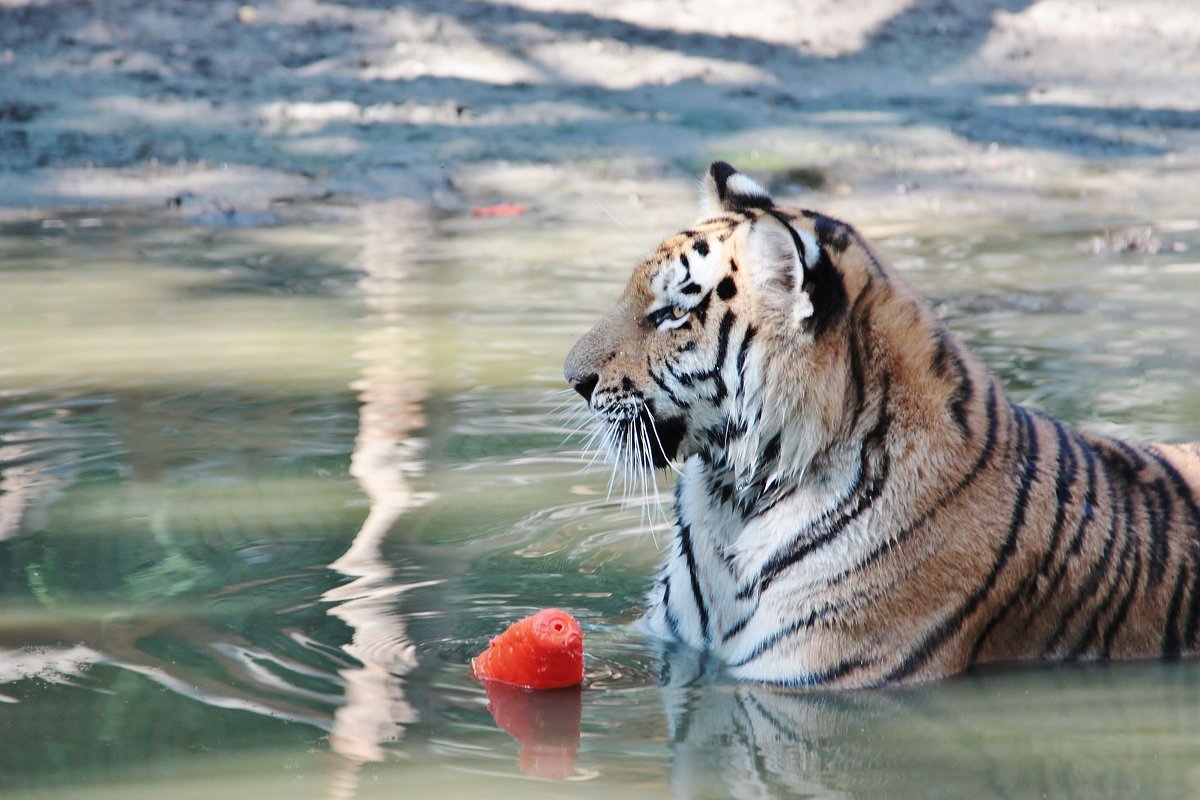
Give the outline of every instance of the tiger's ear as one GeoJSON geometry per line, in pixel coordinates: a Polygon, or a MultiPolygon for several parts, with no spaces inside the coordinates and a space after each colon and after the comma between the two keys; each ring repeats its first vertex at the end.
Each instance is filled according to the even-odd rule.
{"type": "Polygon", "coordinates": [[[752,283],[771,306],[783,311],[793,329],[798,329],[802,322],[815,314],[812,299],[805,288],[807,274],[814,268],[820,256],[819,246],[815,238],[806,232],[797,230],[773,214],[765,214],[754,221],[745,239],[746,269],[752,283]]]}
{"type": "Polygon", "coordinates": [[[701,202],[702,214],[711,216],[722,213],[744,211],[750,208],[771,208],[774,204],[766,190],[752,179],[736,171],[732,166],[725,162],[718,161],[711,164],[704,176],[701,202]]]}

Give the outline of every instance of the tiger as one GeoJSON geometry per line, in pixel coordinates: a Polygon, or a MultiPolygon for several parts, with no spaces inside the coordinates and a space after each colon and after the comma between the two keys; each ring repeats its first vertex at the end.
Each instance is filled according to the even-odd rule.
{"type": "Polygon", "coordinates": [[[968,352],[922,298],[854,227],[816,211],[778,207],[759,182],[718,161],[702,177],[700,220],[667,240],[634,271],[619,301],[569,350],[563,372],[611,455],[628,470],[676,469],[673,533],[639,625],[652,638],[704,650],[724,663],[730,678],[791,687],[864,688],[938,680],[987,663],[1191,657],[1200,649],[1200,444],[1132,443],[1076,429],[1010,399],[988,368],[968,352]]]}

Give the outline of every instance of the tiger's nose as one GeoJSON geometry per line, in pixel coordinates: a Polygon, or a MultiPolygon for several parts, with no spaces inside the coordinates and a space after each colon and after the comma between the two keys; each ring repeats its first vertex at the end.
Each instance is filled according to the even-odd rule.
{"type": "Polygon", "coordinates": [[[578,378],[573,377],[568,380],[570,387],[580,394],[585,400],[590,402],[590,399],[599,381],[599,375],[593,374],[578,378]]]}

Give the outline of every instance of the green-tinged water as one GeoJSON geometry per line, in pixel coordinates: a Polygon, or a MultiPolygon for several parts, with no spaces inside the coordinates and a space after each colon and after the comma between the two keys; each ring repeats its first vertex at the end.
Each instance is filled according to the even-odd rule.
{"type": "MultiPolygon", "coordinates": [[[[630,629],[646,587],[665,535],[660,512],[609,499],[606,467],[585,471],[579,438],[563,443],[561,356],[619,290],[636,260],[668,232],[691,221],[682,190],[653,211],[616,207],[629,231],[601,216],[590,199],[513,218],[432,217],[407,204],[299,208],[246,227],[168,214],[29,215],[0,224],[0,792],[7,798],[603,797],[1200,798],[1200,663],[1025,669],[979,674],[905,691],[792,694],[732,683],[692,652],[661,652],[630,629]],[[550,604],[572,610],[586,629],[589,683],[581,692],[491,697],[468,675],[467,661],[510,621],[550,604]]],[[[1174,220],[1002,220],[964,217],[934,228],[859,220],[1020,399],[1096,430],[1171,440],[1200,436],[1199,229],[1174,220]],[[1093,254],[1085,245],[1106,226],[1157,224],[1160,253],[1093,254]]]]}

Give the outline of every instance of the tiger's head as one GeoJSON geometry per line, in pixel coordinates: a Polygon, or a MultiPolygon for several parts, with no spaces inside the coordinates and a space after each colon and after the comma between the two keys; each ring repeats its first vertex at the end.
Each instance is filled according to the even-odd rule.
{"type": "MultiPolygon", "coordinates": [[[[815,213],[777,207],[760,184],[718,161],[705,173],[701,217],[693,226],[670,238],[636,268],[618,303],[572,347],[563,369],[568,383],[585,399],[599,426],[598,437],[619,462],[638,468],[661,467],[694,454],[731,469],[740,483],[759,477],[777,481],[783,471],[802,472],[840,439],[856,439],[853,427],[870,398],[863,390],[864,355],[857,351],[852,308],[875,285],[889,283],[890,274],[847,225],[815,213]]],[[[927,325],[925,331],[920,350],[930,349],[927,325]]]]}

